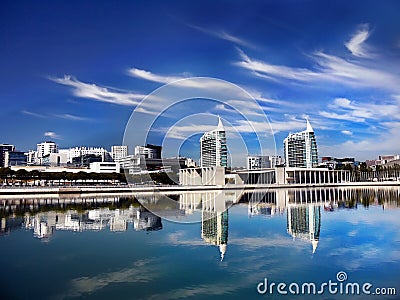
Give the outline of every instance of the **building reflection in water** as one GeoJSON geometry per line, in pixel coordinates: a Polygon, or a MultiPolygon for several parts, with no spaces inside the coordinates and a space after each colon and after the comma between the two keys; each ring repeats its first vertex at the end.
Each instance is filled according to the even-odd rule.
{"type": "Polygon", "coordinates": [[[228,208],[239,201],[241,193],[237,191],[211,191],[213,192],[193,193],[185,193],[180,196],[180,208],[188,214],[192,214],[196,211],[201,211],[201,237],[207,244],[218,246],[220,253],[221,262],[224,258],[227,250],[228,238],[228,208]]]}
{"type": "Polygon", "coordinates": [[[23,225],[26,229],[33,230],[34,236],[41,239],[47,240],[58,230],[63,230],[80,232],[85,231],[99,231],[108,228],[113,232],[128,231],[128,223],[132,223],[135,231],[153,231],[162,229],[162,225],[161,218],[153,214],[140,206],[135,206],[131,205],[128,209],[116,209],[102,208],[89,210],[83,213],[78,213],[77,211],[55,212],[54,211],[38,213],[35,216],[25,215],[23,225]]]}
{"type": "Polygon", "coordinates": [[[202,221],[201,236],[205,242],[209,244],[219,246],[221,261],[223,260],[227,249],[228,237],[228,210],[221,212],[210,211],[202,210],[202,221]]]}
{"type": "Polygon", "coordinates": [[[250,193],[244,193],[240,201],[244,203],[248,203],[248,217],[281,215],[286,212],[287,222],[287,232],[295,239],[305,240],[311,243],[312,247],[312,253],[315,253],[319,242],[321,227],[321,209],[330,212],[340,209],[357,209],[359,203],[366,207],[370,205],[381,205],[382,209],[396,208],[400,207],[400,188],[335,188],[292,189],[272,189],[250,193]]]}
{"type": "Polygon", "coordinates": [[[287,208],[287,232],[295,238],[298,238],[306,241],[310,241],[312,245],[312,253],[315,253],[318,245],[320,233],[321,223],[321,206],[312,204],[302,205],[290,204],[287,208]]]}
{"type": "Polygon", "coordinates": [[[392,209],[400,207],[400,188],[379,188],[323,188],[301,189],[281,189],[251,192],[226,191],[186,192],[173,196],[176,201],[173,206],[169,205],[159,214],[152,207],[160,207],[159,203],[164,203],[163,197],[151,195],[141,195],[141,201],[147,204],[151,211],[140,205],[131,198],[107,197],[89,198],[20,199],[16,200],[10,199],[1,200],[0,213],[0,235],[8,234],[12,231],[21,228],[25,228],[33,231],[34,236],[44,241],[49,240],[54,233],[60,230],[79,231],[98,231],[108,229],[114,232],[128,231],[130,224],[135,231],[154,231],[163,229],[161,218],[157,215],[171,217],[176,216],[180,221],[191,215],[201,218],[201,238],[207,243],[218,247],[222,261],[225,257],[228,243],[228,211],[229,207],[239,202],[248,204],[248,217],[266,216],[270,217],[283,215],[286,211],[287,225],[287,232],[295,239],[305,240],[311,243],[313,254],[316,250],[319,242],[321,227],[321,208],[329,212],[339,209],[357,209],[359,203],[364,207],[371,205],[378,205],[385,209],[392,209]]]}

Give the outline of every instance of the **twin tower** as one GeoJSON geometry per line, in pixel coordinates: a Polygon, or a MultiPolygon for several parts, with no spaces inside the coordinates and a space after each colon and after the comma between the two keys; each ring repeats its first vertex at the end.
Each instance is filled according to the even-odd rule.
{"type": "MultiPolygon", "coordinates": [[[[318,153],[316,140],[314,131],[308,119],[307,118],[306,130],[295,133],[291,133],[284,139],[285,167],[295,167],[310,168],[317,167],[318,163],[318,153]]],[[[200,140],[200,145],[201,157],[200,161],[201,167],[221,166],[226,167],[228,166],[228,156],[225,130],[220,117],[219,117],[217,129],[204,133],[200,140]]]]}

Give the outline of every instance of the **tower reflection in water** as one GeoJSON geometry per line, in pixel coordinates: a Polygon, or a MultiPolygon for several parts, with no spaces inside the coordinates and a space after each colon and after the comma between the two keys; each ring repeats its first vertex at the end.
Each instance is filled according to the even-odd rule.
{"type": "MultiPolygon", "coordinates": [[[[228,242],[228,210],[230,206],[239,203],[247,204],[248,218],[282,216],[286,213],[287,225],[287,233],[296,240],[304,240],[312,244],[312,253],[316,252],[320,238],[322,209],[328,213],[340,209],[357,209],[360,203],[364,207],[371,205],[378,205],[385,209],[395,209],[400,207],[400,188],[382,188],[376,189],[361,188],[355,189],[348,188],[281,189],[242,193],[233,191],[188,192],[176,195],[176,206],[170,207],[162,212],[162,216],[178,216],[181,221],[199,212],[197,221],[201,221],[201,237],[205,243],[218,247],[222,261],[226,255],[228,242]]],[[[48,241],[57,230],[81,231],[99,231],[109,228],[110,231],[127,231],[130,223],[134,231],[154,231],[163,229],[162,219],[145,208],[132,198],[104,197],[102,198],[87,198],[21,199],[16,202],[10,199],[1,200],[0,213],[0,235],[10,234],[14,230],[22,228],[33,230],[34,236],[44,241],[48,241]]],[[[154,196],[142,196],[149,204],[163,200],[154,196]]]]}
{"type": "Polygon", "coordinates": [[[206,242],[213,245],[219,246],[220,253],[221,257],[221,262],[223,259],[227,249],[228,235],[228,210],[223,212],[219,212],[207,211],[203,210],[202,215],[203,219],[202,220],[202,227],[201,236],[204,240],[206,242]]]}
{"type": "Polygon", "coordinates": [[[320,234],[321,222],[321,206],[317,206],[312,204],[306,205],[289,205],[287,208],[287,232],[295,238],[299,238],[303,240],[310,241],[312,245],[312,253],[316,253],[315,252],[317,248],[320,234]]]}
{"type": "Polygon", "coordinates": [[[227,251],[228,237],[228,208],[239,201],[240,197],[240,192],[232,191],[217,191],[215,192],[191,193],[182,194],[180,198],[180,208],[184,210],[186,214],[192,214],[193,212],[201,210],[201,237],[207,244],[218,246],[220,253],[220,258],[222,262],[227,251]]]}

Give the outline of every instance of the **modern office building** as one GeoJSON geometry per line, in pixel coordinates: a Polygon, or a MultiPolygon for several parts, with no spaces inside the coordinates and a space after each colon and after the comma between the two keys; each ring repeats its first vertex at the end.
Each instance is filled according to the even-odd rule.
{"type": "Polygon", "coordinates": [[[58,153],[58,151],[59,149],[57,144],[51,141],[44,141],[46,142],[38,143],[37,146],[37,157],[40,159],[47,155],[51,153],[58,153]]]}
{"type": "Polygon", "coordinates": [[[114,161],[128,156],[128,146],[120,145],[116,146],[112,146],[111,149],[111,156],[113,160],[114,161]]]}
{"type": "Polygon", "coordinates": [[[145,146],[136,146],[135,149],[135,155],[143,156],[146,158],[161,159],[161,156],[162,146],[152,145],[153,144],[148,144],[145,146]]]}
{"type": "Polygon", "coordinates": [[[286,167],[291,167],[312,168],[318,166],[318,153],[316,140],[314,131],[308,119],[307,118],[307,123],[306,130],[300,132],[288,134],[290,135],[284,139],[284,143],[285,161],[286,167]]]}
{"type": "Polygon", "coordinates": [[[217,129],[204,133],[200,140],[200,152],[201,167],[206,167],[219,166],[226,167],[228,166],[227,155],[227,147],[225,130],[222,123],[220,116],[218,124],[217,129]]]}
{"type": "Polygon", "coordinates": [[[5,152],[4,166],[6,167],[17,166],[26,166],[27,162],[27,157],[25,153],[20,151],[9,151],[5,152]]]}
{"type": "Polygon", "coordinates": [[[14,151],[15,149],[14,145],[6,144],[0,144],[0,167],[4,167],[5,165],[5,153],[9,151],[14,151]]]}

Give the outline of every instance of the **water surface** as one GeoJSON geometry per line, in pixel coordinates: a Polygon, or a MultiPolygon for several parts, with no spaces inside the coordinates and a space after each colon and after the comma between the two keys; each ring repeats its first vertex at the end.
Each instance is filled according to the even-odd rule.
{"type": "MultiPolygon", "coordinates": [[[[109,196],[98,198],[52,199],[24,199],[16,203],[8,199],[2,199],[1,215],[0,258],[1,271],[0,280],[2,299],[179,299],[183,298],[202,299],[216,298],[237,299],[253,299],[399,299],[400,287],[400,192],[398,188],[375,189],[335,189],[283,190],[245,194],[225,193],[223,203],[211,203],[209,193],[175,195],[176,207],[166,207],[162,213],[167,219],[157,216],[131,197],[109,196]],[[348,282],[370,282],[374,287],[395,287],[398,295],[392,296],[331,294],[327,291],[319,295],[280,295],[275,291],[262,295],[257,292],[257,285],[266,278],[273,283],[314,282],[317,286],[330,280],[340,283],[336,277],[338,272],[346,272],[348,282]]],[[[154,197],[135,195],[147,208],[161,200],[154,197]]]]}

